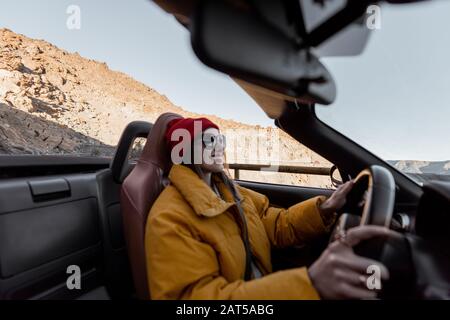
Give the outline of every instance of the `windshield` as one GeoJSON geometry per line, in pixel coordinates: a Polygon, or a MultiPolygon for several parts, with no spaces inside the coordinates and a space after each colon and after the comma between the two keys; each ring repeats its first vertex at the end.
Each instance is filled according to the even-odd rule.
{"type": "MultiPolygon", "coordinates": [[[[174,112],[187,117],[206,116],[218,124],[227,141],[226,158],[234,177],[244,180],[328,188],[333,187],[328,173],[332,164],[273,126],[273,120],[268,118],[251,97],[227,76],[201,64],[191,49],[189,31],[153,2],[146,0],[133,1],[79,0],[74,3],[70,0],[16,0],[2,2],[0,13],[0,159],[11,156],[22,158],[32,155],[36,157],[55,156],[93,158],[112,158],[124,127],[134,120],[154,122],[163,112],[174,112]]],[[[135,139],[129,156],[133,161],[138,158],[146,142],[145,138],[135,139]]]]}
{"type": "Polygon", "coordinates": [[[322,59],[335,78],[338,88],[338,97],[334,104],[326,107],[316,106],[316,113],[318,118],[364,147],[419,182],[433,178],[450,180],[450,34],[448,30],[448,13],[450,9],[450,1],[438,1],[434,3],[417,4],[405,6],[382,6],[379,29],[373,30],[370,40],[363,54],[356,57],[331,57],[322,59]]]}

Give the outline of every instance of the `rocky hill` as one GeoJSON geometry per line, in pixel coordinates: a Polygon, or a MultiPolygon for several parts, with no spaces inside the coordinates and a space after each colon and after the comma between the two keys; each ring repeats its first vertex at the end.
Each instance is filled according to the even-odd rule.
{"type": "MultiPolygon", "coordinates": [[[[152,122],[163,112],[175,112],[185,116],[199,116],[171,103],[166,96],[120,72],[110,70],[106,64],[84,58],[77,53],[70,53],[42,40],[34,40],[6,29],[0,29],[0,154],[71,154],[101,156],[111,156],[122,131],[127,124],[134,120],[144,120],[152,122]]],[[[221,126],[227,135],[228,146],[227,157],[230,162],[242,162],[253,163],[259,161],[266,162],[277,160],[286,163],[298,163],[319,166],[330,164],[324,159],[302,146],[279,129],[268,127],[253,126],[231,120],[223,119],[213,115],[206,115],[221,126]],[[255,136],[262,141],[269,137],[269,145],[262,144],[256,150],[249,147],[255,144],[255,136]]],[[[275,177],[269,173],[265,173],[258,179],[287,183],[309,183],[326,186],[328,182],[325,178],[279,174],[275,177]]],[[[256,173],[241,173],[241,178],[249,178],[256,173]]]]}
{"type": "Polygon", "coordinates": [[[419,173],[427,174],[450,175],[450,161],[433,161],[435,162],[427,161],[416,161],[400,160],[395,161],[390,161],[395,167],[404,172],[408,173],[421,174],[419,173]]]}
{"type": "Polygon", "coordinates": [[[399,160],[393,160],[388,162],[394,166],[401,171],[405,173],[417,181],[426,182],[431,180],[435,180],[450,181],[450,161],[421,161],[399,160]]]}

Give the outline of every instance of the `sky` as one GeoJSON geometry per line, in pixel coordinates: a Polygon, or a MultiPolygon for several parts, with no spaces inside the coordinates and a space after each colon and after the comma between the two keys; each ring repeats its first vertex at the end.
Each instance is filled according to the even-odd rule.
{"type": "MultiPolygon", "coordinates": [[[[369,44],[362,56],[347,58],[324,58],[323,62],[330,69],[337,83],[338,95],[336,102],[330,106],[316,106],[318,117],[376,154],[386,159],[450,160],[450,58],[450,26],[448,20],[450,1],[437,1],[437,3],[403,6],[386,6],[382,8],[381,29],[373,31],[369,44]]],[[[215,114],[221,117],[252,124],[273,125],[273,120],[269,119],[249,96],[228,77],[201,64],[192,52],[187,31],[170,16],[148,0],[121,1],[117,0],[4,0],[0,5],[0,27],[5,27],[32,38],[42,39],[71,52],[77,52],[84,57],[107,63],[111,69],[123,72],[164,94],[175,104],[194,112],[215,114]],[[78,5],[81,11],[81,24],[79,30],[69,30],[66,25],[69,15],[66,11],[70,5],[78,5]]]]}
{"type": "Polygon", "coordinates": [[[450,1],[437,1],[433,3],[381,7],[381,29],[373,31],[365,51],[361,56],[350,58],[326,58],[322,60],[334,76],[338,90],[337,100],[332,106],[318,108],[317,115],[324,121],[385,159],[450,160],[450,23],[448,19],[450,12],[450,1]]]}

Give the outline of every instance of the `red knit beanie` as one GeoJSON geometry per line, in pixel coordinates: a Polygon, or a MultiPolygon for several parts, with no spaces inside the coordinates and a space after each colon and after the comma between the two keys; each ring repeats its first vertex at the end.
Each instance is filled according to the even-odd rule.
{"type": "Polygon", "coordinates": [[[196,137],[195,138],[194,134],[198,134],[203,132],[209,128],[215,128],[219,130],[219,127],[214,123],[208,119],[203,117],[198,118],[185,118],[175,119],[169,122],[167,128],[166,132],[165,137],[171,151],[180,141],[172,141],[171,137],[173,132],[177,129],[186,129],[190,134],[190,141],[192,145],[192,143],[196,137]],[[194,125],[195,121],[196,123],[200,122],[201,126],[201,132],[194,132],[194,125]]]}

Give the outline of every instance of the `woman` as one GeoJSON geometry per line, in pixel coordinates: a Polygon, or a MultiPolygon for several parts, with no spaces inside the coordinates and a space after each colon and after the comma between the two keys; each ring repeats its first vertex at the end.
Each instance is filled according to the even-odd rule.
{"type": "Polygon", "coordinates": [[[224,160],[225,140],[216,124],[205,118],[174,119],[168,126],[166,138],[172,152],[172,159],[182,157],[182,164],[174,164],[169,174],[170,183],[162,192],[152,207],[146,227],[145,245],[150,293],[153,299],[267,299],[374,298],[377,292],[368,289],[366,285],[366,270],[369,265],[378,264],[382,269],[382,277],[387,277],[387,270],[377,262],[355,255],[351,247],[360,241],[375,236],[384,236],[390,231],[377,227],[361,227],[352,229],[345,238],[332,243],[310,268],[302,267],[272,273],[271,256],[271,247],[283,247],[308,244],[329,231],[334,222],[337,210],[345,204],[345,197],[353,185],[349,181],[338,188],[330,198],[318,196],[295,205],[287,209],[271,207],[266,196],[235,184],[224,172],[224,160]],[[190,139],[188,144],[181,145],[178,138],[190,139]],[[196,165],[194,159],[201,159],[196,165]]]}

